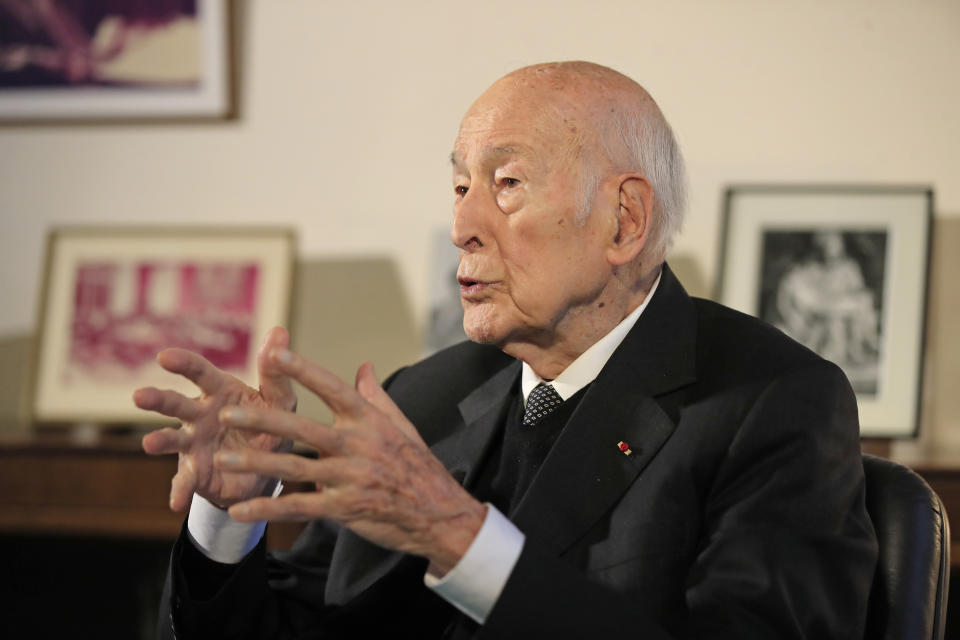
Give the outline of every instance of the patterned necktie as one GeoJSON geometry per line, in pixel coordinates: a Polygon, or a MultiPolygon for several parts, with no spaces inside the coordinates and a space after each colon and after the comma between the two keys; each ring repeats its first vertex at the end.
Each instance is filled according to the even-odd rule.
{"type": "Polygon", "coordinates": [[[539,383],[531,392],[528,397],[522,422],[526,426],[533,426],[562,405],[563,401],[559,395],[553,387],[543,383],[539,383]]]}

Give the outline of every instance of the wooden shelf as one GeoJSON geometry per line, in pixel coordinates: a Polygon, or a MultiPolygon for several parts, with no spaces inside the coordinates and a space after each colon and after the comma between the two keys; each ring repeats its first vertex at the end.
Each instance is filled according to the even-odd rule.
{"type": "MultiPolygon", "coordinates": [[[[140,449],[141,433],[93,433],[79,439],[65,431],[36,431],[27,433],[0,434],[0,533],[152,539],[173,541],[181,530],[184,514],[172,512],[167,503],[171,479],[176,471],[177,464],[175,456],[149,456],[140,449]]],[[[297,523],[275,523],[268,528],[268,546],[277,549],[288,549],[304,525],[297,523]]],[[[285,491],[304,490],[304,487],[288,487],[285,491]]]]}
{"type": "Polygon", "coordinates": [[[39,432],[27,435],[5,436],[0,441],[0,530],[7,532],[165,539],[174,539],[180,530],[182,515],[171,512],[167,504],[170,479],[176,471],[176,460],[171,457],[150,457],[139,450],[139,437],[105,435],[88,444],[79,446],[66,432],[39,432]]]}

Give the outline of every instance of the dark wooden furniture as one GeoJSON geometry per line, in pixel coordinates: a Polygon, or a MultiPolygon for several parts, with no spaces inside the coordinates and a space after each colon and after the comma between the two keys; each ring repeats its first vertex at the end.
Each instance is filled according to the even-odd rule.
{"type": "MultiPolygon", "coordinates": [[[[140,447],[141,432],[112,433],[93,430],[87,432],[75,431],[40,431],[0,434],[0,533],[22,535],[32,534],[174,541],[180,530],[184,515],[170,511],[167,501],[171,479],[176,471],[176,459],[172,456],[147,456],[140,447]]],[[[302,527],[297,523],[275,523],[268,528],[268,545],[272,548],[288,548],[302,527]]],[[[287,487],[287,492],[299,487],[287,487]]]]}
{"type": "Polygon", "coordinates": [[[131,435],[92,434],[88,441],[65,432],[35,432],[24,435],[9,435],[0,439],[0,531],[16,533],[41,533],[45,534],[173,539],[180,530],[182,515],[171,512],[166,502],[170,480],[176,469],[176,461],[173,457],[155,458],[142,454],[136,437],[131,435]]]}

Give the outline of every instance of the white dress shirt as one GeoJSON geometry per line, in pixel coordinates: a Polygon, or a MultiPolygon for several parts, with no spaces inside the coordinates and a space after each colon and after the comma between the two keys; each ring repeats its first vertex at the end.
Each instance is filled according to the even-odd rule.
{"type": "MultiPolygon", "coordinates": [[[[441,579],[426,573],[423,580],[427,586],[478,623],[483,623],[503,589],[521,553],[525,539],[523,533],[493,506],[488,504],[486,517],[481,529],[458,564],[441,579]]],[[[238,523],[227,513],[195,494],[188,518],[188,537],[207,558],[224,563],[237,563],[256,546],[263,534],[265,523],[238,523]]],[[[521,388],[525,405],[531,389],[542,382],[552,385],[564,402],[595,379],[652,299],[660,281],[659,275],[644,301],[613,329],[579,356],[553,381],[543,381],[526,362],[522,364],[521,388]]],[[[279,494],[280,486],[273,496],[279,494]]]]}

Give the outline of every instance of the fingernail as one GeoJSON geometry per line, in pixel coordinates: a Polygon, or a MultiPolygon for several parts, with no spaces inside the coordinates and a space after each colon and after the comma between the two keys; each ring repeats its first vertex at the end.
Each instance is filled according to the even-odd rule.
{"type": "Polygon", "coordinates": [[[244,423],[247,419],[247,414],[241,409],[237,407],[228,407],[221,410],[220,415],[221,420],[236,423],[244,423]]]}
{"type": "Polygon", "coordinates": [[[239,454],[232,452],[221,452],[218,456],[221,465],[230,466],[235,466],[239,464],[241,460],[239,454]]]}
{"type": "Polygon", "coordinates": [[[249,507],[243,504],[239,504],[231,507],[230,511],[231,515],[245,517],[249,512],[249,507]]]}
{"type": "Polygon", "coordinates": [[[274,349],[272,352],[274,359],[280,362],[285,363],[290,363],[292,360],[292,355],[290,351],[285,349],[274,349]]]}

